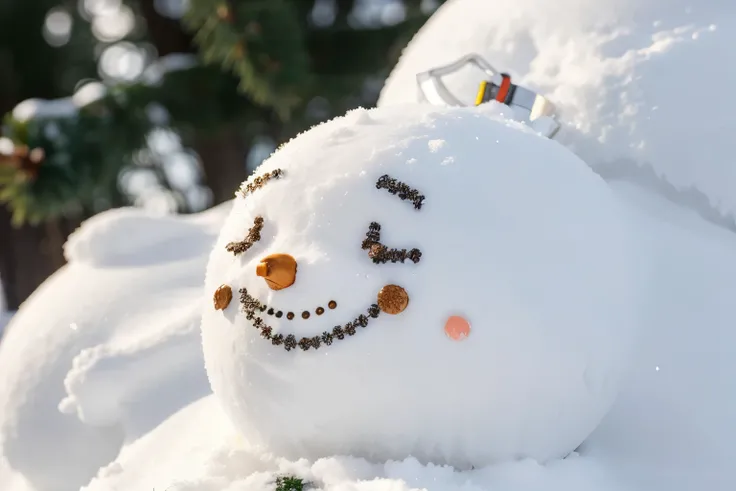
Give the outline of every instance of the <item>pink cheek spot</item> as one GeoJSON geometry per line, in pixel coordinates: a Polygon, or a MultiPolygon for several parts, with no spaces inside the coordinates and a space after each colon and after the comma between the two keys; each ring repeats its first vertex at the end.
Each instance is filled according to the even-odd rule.
{"type": "Polygon", "coordinates": [[[471,328],[469,322],[461,316],[451,316],[447,321],[444,328],[445,332],[450,339],[458,341],[462,340],[469,335],[471,328]]]}

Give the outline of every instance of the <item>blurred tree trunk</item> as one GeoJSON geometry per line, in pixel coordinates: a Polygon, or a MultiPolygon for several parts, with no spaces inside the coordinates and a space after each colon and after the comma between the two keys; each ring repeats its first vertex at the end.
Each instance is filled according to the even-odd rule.
{"type": "MultiPolygon", "coordinates": [[[[63,244],[73,224],[56,222],[53,226],[54,236],[46,236],[46,226],[13,228],[11,224],[11,214],[6,206],[0,204],[0,280],[4,294],[4,302],[8,310],[17,310],[25,299],[49,276],[64,264],[63,244]]],[[[0,115],[12,110],[18,101],[13,78],[12,54],[6,51],[0,57],[0,73],[2,77],[0,85],[0,115]]]]}
{"type": "Polygon", "coordinates": [[[247,176],[246,165],[246,157],[250,147],[249,143],[241,132],[235,127],[224,127],[216,133],[207,133],[201,132],[193,136],[192,146],[201,158],[205,173],[205,182],[212,192],[213,206],[234,198],[234,194],[247,176]]]}
{"type": "Polygon", "coordinates": [[[24,301],[35,291],[37,287],[64,264],[63,245],[67,237],[79,224],[78,220],[59,219],[39,226],[24,226],[20,228],[12,228],[9,210],[3,206],[0,210],[0,276],[8,310],[17,310],[24,301]]]}
{"type": "Polygon", "coordinates": [[[195,53],[192,36],[183,30],[178,20],[162,16],[155,8],[155,0],[140,0],[139,5],[143,16],[145,20],[148,37],[157,50],[159,56],[163,56],[174,53],[195,53]]]}
{"type": "Polygon", "coordinates": [[[0,282],[2,282],[2,288],[4,295],[4,302],[9,310],[15,310],[20,303],[19,293],[16,289],[16,277],[14,247],[13,248],[14,236],[11,226],[10,214],[6,206],[0,207],[0,282]]]}
{"type": "MultiPolygon", "coordinates": [[[[13,109],[17,103],[29,97],[36,97],[50,99],[66,95],[74,86],[76,80],[96,71],[96,64],[92,58],[84,62],[75,61],[71,70],[65,70],[74,77],[63,77],[59,75],[67,60],[74,58],[74,48],[70,45],[63,48],[50,46],[41,35],[46,13],[55,3],[51,0],[18,1],[12,2],[0,1],[0,116],[13,109]]],[[[15,311],[42,282],[64,264],[63,244],[67,237],[78,225],[79,221],[62,219],[51,224],[13,228],[11,224],[11,214],[5,205],[0,204],[0,278],[7,308],[15,311]]]]}
{"type": "MultiPolygon", "coordinates": [[[[243,133],[232,127],[224,127],[215,131],[197,131],[186,141],[200,157],[206,183],[212,192],[214,206],[232,198],[239,185],[247,177],[245,163],[250,147],[243,133]]],[[[156,48],[160,57],[174,53],[196,53],[191,34],[184,31],[179,21],[164,17],[155,9],[154,0],[141,0],[140,5],[142,14],[146,21],[149,38],[156,48]]]]}

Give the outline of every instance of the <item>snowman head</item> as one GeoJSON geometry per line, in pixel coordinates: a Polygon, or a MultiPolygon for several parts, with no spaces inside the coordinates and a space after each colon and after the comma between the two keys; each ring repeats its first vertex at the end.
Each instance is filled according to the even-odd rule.
{"type": "Polygon", "coordinates": [[[463,466],[522,456],[549,459],[572,451],[595,427],[611,403],[626,350],[626,332],[632,321],[628,236],[621,209],[603,182],[563,147],[502,118],[494,104],[484,109],[395,108],[354,111],[297,137],[274,154],[241,189],[209,261],[206,283],[209,299],[202,323],[205,358],[212,388],[248,441],[292,458],[345,454],[380,459],[414,456],[422,460],[463,466]]]}

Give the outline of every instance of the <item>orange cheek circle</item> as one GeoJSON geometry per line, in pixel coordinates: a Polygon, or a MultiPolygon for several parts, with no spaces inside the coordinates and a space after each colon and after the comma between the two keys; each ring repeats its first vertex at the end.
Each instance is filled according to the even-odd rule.
{"type": "Polygon", "coordinates": [[[460,316],[451,316],[447,321],[444,328],[446,334],[450,339],[458,341],[462,340],[469,335],[471,328],[469,322],[464,318],[460,316]]]}

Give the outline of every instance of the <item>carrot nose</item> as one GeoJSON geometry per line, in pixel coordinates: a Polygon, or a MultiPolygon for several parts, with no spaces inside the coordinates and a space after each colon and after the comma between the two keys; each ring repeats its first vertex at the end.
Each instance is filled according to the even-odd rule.
{"type": "Polygon", "coordinates": [[[263,257],[256,267],[256,275],[263,278],[272,290],[279,290],[287,288],[294,284],[296,278],[297,266],[296,260],[291,255],[278,253],[263,257]]]}

